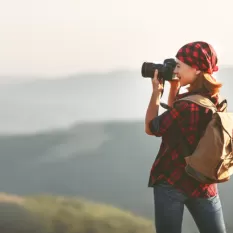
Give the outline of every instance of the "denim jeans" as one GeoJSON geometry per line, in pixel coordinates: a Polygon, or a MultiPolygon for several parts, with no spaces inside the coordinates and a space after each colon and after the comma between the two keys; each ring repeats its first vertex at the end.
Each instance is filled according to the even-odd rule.
{"type": "Polygon", "coordinates": [[[182,233],[182,224],[183,218],[184,206],[186,206],[193,218],[198,228],[200,233],[226,233],[226,230],[223,216],[221,203],[218,195],[214,197],[208,198],[189,198],[182,193],[177,190],[172,186],[167,183],[162,183],[154,186],[154,194],[155,216],[155,225],[156,233],[182,233]]]}

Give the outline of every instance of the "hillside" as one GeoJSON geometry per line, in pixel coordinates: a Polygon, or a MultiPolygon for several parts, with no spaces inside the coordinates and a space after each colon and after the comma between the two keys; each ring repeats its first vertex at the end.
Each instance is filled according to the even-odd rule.
{"type": "Polygon", "coordinates": [[[153,233],[154,231],[152,222],[143,218],[136,216],[129,212],[125,212],[112,206],[91,202],[78,198],[69,198],[61,196],[48,196],[44,195],[30,196],[18,196],[0,193],[0,232],[3,233],[91,233],[130,233],[128,232],[137,233],[153,233]]]}

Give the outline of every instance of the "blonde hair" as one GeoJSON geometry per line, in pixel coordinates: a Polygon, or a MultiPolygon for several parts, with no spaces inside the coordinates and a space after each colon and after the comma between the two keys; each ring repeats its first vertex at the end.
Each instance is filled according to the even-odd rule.
{"type": "Polygon", "coordinates": [[[188,91],[192,92],[199,91],[203,92],[207,92],[211,94],[212,97],[220,92],[220,88],[222,87],[222,83],[218,82],[213,78],[211,74],[201,72],[201,73],[197,75],[197,77],[193,83],[187,88],[188,90],[188,91]]]}

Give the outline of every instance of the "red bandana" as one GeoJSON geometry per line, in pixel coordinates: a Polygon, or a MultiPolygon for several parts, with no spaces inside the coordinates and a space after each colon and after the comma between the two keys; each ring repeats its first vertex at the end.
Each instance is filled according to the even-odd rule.
{"type": "Polygon", "coordinates": [[[216,53],[211,45],[205,42],[199,41],[195,41],[197,42],[192,42],[187,44],[180,48],[176,55],[176,58],[188,65],[190,66],[206,73],[212,74],[213,72],[218,71],[217,62],[217,57],[216,53]]]}

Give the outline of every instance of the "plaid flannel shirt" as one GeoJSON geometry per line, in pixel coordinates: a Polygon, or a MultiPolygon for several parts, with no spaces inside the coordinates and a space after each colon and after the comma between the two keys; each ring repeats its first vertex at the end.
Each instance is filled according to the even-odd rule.
{"type": "MultiPolygon", "coordinates": [[[[148,186],[153,187],[158,182],[164,180],[166,181],[185,194],[190,197],[209,197],[217,195],[217,188],[216,184],[202,184],[190,176],[185,171],[185,165],[186,165],[183,155],[182,157],[184,139],[190,148],[191,153],[194,150],[211,117],[212,113],[211,111],[194,103],[183,101],[181,101],[174,107],[166,111],[162,114],[154,118],[150,123],[150,131],[157,137],[161,137],[162,141],[156,158],[151,168],[148,186]]],[[[193,93],[185,93],[183,94],[179,94],[176,99],[179,99],[193,93]]],[[[218,98],[209,98],[217,105],[218,98]]]]}

